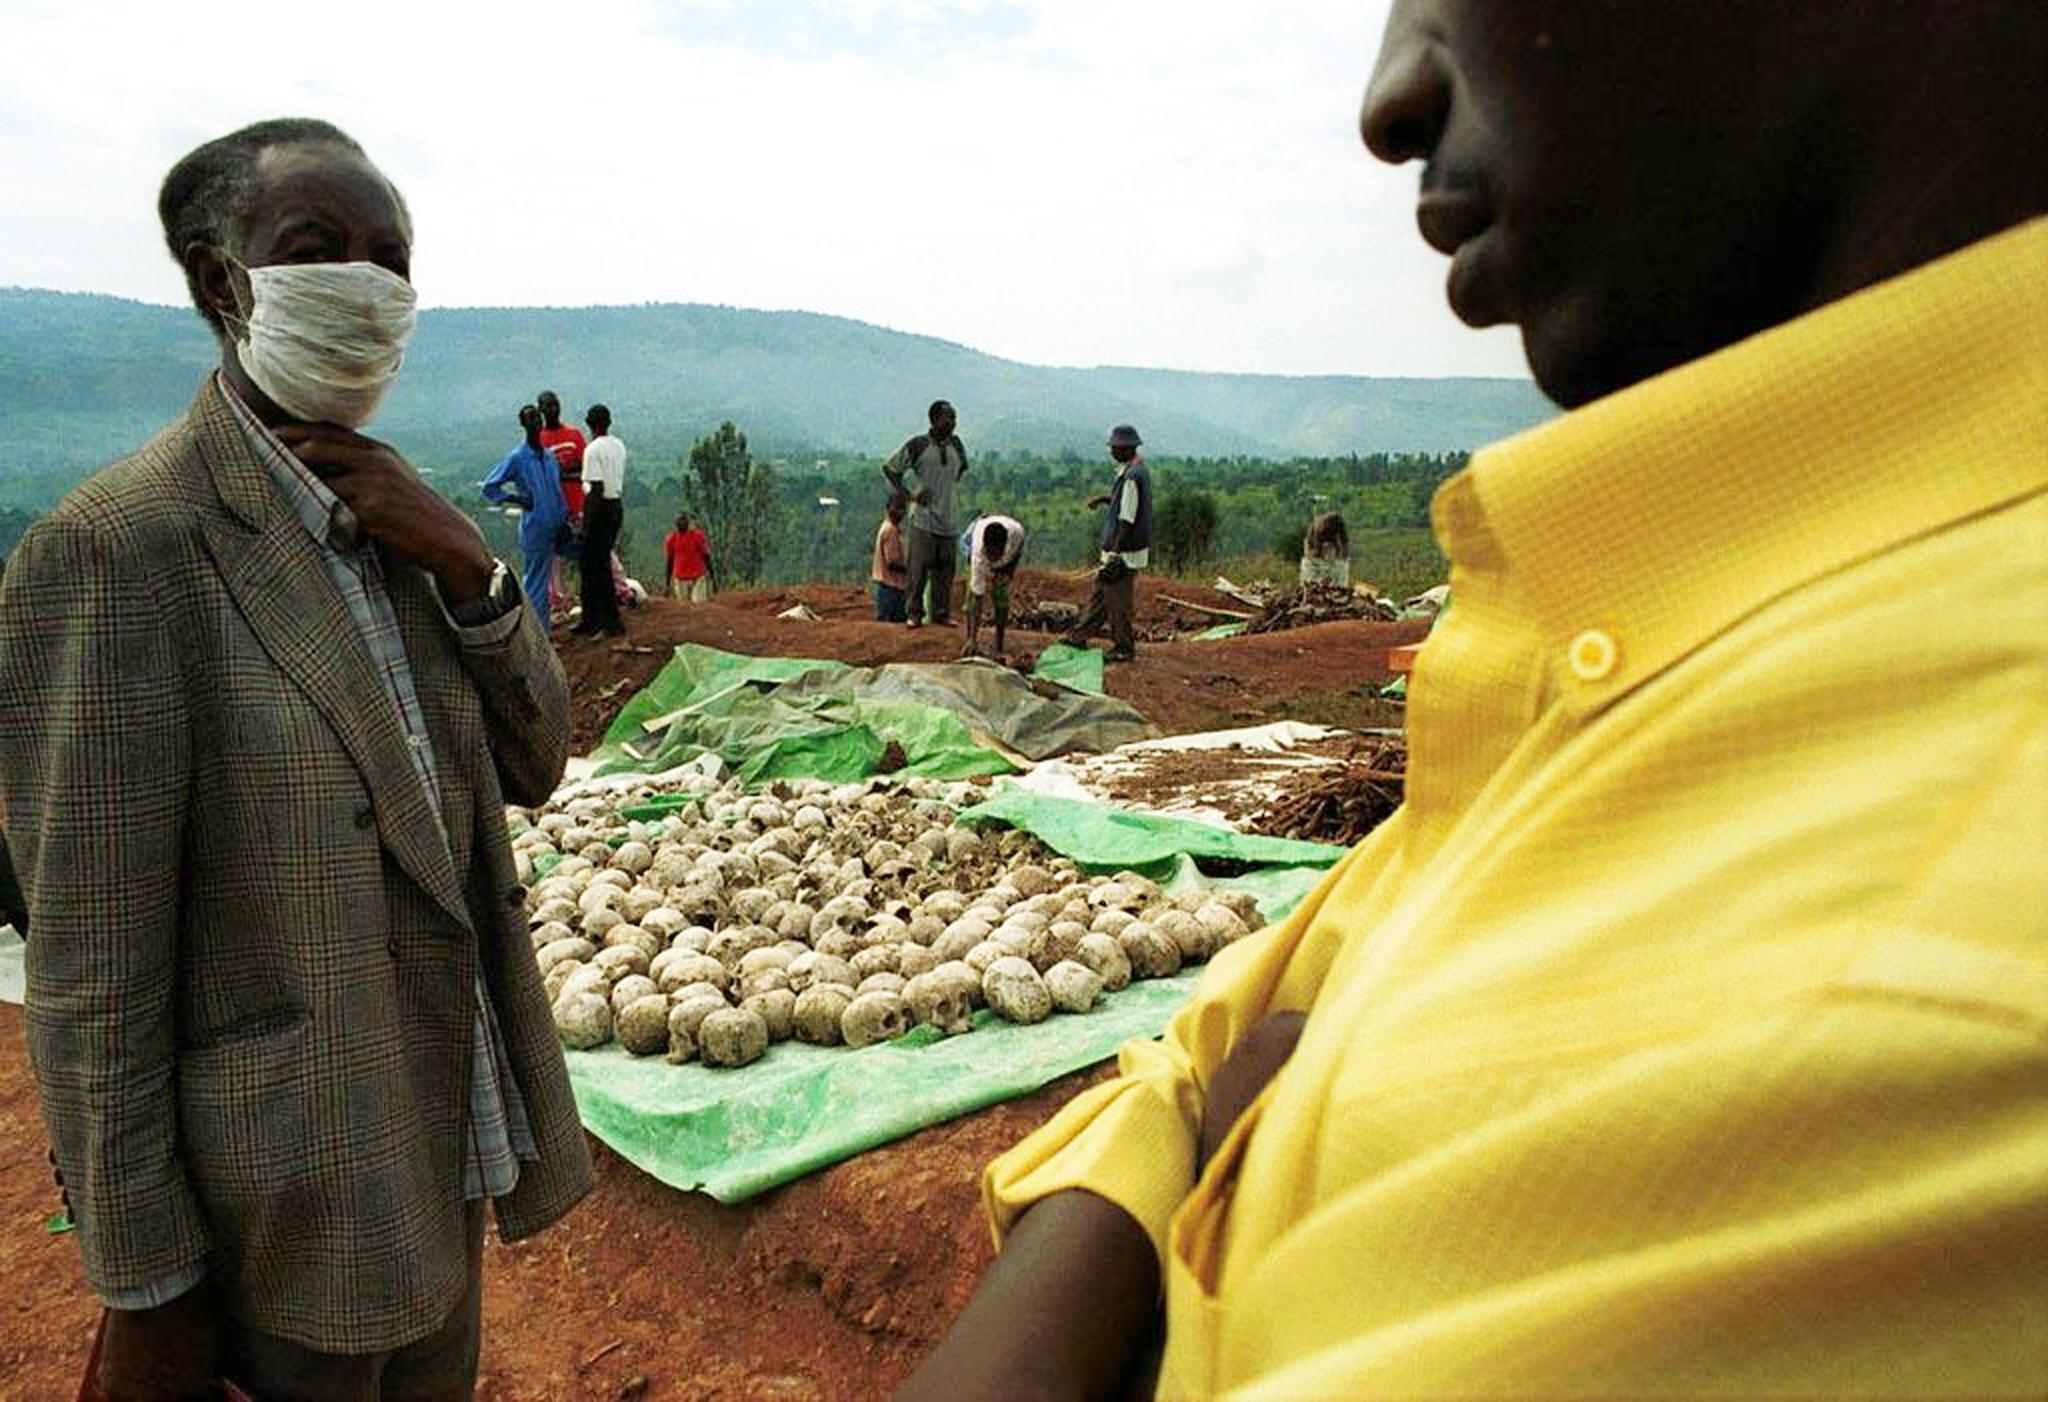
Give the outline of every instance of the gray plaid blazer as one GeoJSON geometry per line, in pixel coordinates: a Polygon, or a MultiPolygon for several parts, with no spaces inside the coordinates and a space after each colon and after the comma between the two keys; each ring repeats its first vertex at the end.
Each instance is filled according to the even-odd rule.
{"type": "Polygon", "coordinates": [[[434,1331],[465,1287],[463,1173],[478,965],[501,1023],[540,1155],[497,1207],[501,1235],[511,1240],[555,1221],[589,1189],[591,1166],[527,935],[501,806],[544,799],[560,777],[567,748],[567,685],[552,646],[528,618],[495,650],[459,648],[422,571],[392,567],[389,585],[435,748],[449,838],[444,842],[378,678],[308,533],[283,507],[210,376],[184,419],[78,488],[26,535],[0,584],[0,797],[30,914],[27,1029],[44,1112],[77,1219],[87,1277],[98,1290],[140,1287],[202,1262],[240,1321],[318,1351],[392,1349],[434,1331]]]}

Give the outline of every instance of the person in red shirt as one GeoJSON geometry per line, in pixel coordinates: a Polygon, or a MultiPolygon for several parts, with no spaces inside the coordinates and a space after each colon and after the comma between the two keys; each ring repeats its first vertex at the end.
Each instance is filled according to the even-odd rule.
{"type": "MultiPolygon", "coordinates": [[[[543,390],[534,401],[542,416],[541,445],[555,460],[561,475],[563,492],[569,511],[568,526],[579,543],[583,534],[585,494],[582,479],[582,461],[587,442],[581,429],[562,422],[560,399],[553,390],[543,390]]],[[[550,583],[550,616],[558,616],[567,612],[575,600],[564,583],[562,565],[557,559],[550,583]]]]}
{"type": "Polygon", "coordinates": [[[543,423],[540,439],[542,447],[554,457],[561,474],[564,492],[572,521],[579,521],[584,511],[584,490],[582,480],[582,462],[587,443],[583,431],[573,425],[562,423],[560,399],[553,390],[540,392],[535,402],[542,415],[543,423]]]}
{"type": "Polygon", "coordinates": [[[664,546],[672,597],[682,601],[696,603],[708,601],[711,591],[709,545],[704,530],[694,525],[688,514],[678,514],[674,528],[665,539],[664,546]]]}

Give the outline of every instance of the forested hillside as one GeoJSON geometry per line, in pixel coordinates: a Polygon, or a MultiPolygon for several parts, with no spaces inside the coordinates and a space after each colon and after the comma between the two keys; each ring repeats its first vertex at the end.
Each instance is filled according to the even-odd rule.
{"type": "MultiPolygon", "coordinates": [[[[978,468],[969,495],[977,506],[1023,515],[1048,555],[1080,556],[1090,527],[1076,504],[1098,489],[1104,430],[1115,421],[1139,423],[1166,490],[1210,489],[1225,507],[1219,551],[1265,550],[1276,533],[1298,529],[1319,496],[1364,514],[1358,524],[1417,525],[1444,458],[1538,423],[1553,411],[1527,381],[1226,375],[1125,368],[1050,368],[1007,361],[951,343],[824,315],[691,305],[560,309],[449,309],[424,311],[404,375],[371,431],[397,444],[449,496],[474,509],[473,485],[517,438],[513,412],[544,387],[556,388],[573,416],[591,401],[606,401],[633,455],[634,507],[625,549],[641,569],[679,499],[690,444],[730,419],[747,433],[755,456],[773,464],[786,510],[767,575],[857,575],[880,501],[877,461],[921,425],[928,400],[952,398],[978,468]]],[[[204,326],[190,311],[94,295],[0,288],[0,558],[30,521],[87,472],[139,444],[184,408],[216,354],[204,326]]]]}
{"type": "MultiPolygon", "coordinates": [[[[1137,421],[1158,451],[1191,456],[1293,457],[1467,449],[1540,421],[1552,410],[1527,381],[1215,375],[1136,369],[1053,369],[1006,361],[951,343],[828,316],[689,305],[565,309],[448,309],[423,312],[408,366],[376,430],[428,458],[480,460],[511,436],[513,411],[543,387],[555,387],[572,411],[600,398],[614,408],[622,436],[674,454],[727,418],[746,426],[758,452],[794,459],[840,452],[881,452],[920,427],[923,405],[943,395],[959,405],[963,436],[976,448],[1094,455],[1111,422],[1137,421]]],[[[11,448],[0,475],[51,475],[96,464],[134,445],[184,406],[214,352],[204,328],[190,312],[106,297],[0,289],[0,428],[11,448]]]]}

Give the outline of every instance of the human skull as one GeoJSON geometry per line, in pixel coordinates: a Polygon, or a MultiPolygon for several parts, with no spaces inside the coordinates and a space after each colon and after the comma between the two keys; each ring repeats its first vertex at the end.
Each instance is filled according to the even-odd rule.
{"type": "Polygon", "coordinates": [[[971,1030],[972,1000],[965,986],[952,977],[934,971],[914,978],[906,985],[902,995],[911,1015],[917,1023],[932,1026],[945,1035],[955,1035],[971,1030]]]}
{"type": "Polygon", "coordinates": [[[908,1008],[899,993],[892,991],[873,991],[857,995],[844,1009],[841,1016],[841,1036],[847,1046],[857,1048],[904,1035],[912,1025],[908,1008]]]}
{"type": "Polygon", "coordinates": [[[1027,960],[1013,956],[1006,956],[991,963],[983,974],[982,985],[988,1006],[1005,1019],[1015,1023],[1033,1023],[1044,1020],[1053,1011],[1053,1000],[1044,980],[1027,960]]]}

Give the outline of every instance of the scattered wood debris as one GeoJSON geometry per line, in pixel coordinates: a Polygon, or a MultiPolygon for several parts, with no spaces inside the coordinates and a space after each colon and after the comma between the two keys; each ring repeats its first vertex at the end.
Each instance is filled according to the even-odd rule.
{"type": "Polygon", "coordinates": [[[1274,836],[1350,845],[1360,840],[1394,812],[1401,802],[1405,784],[1406,742],[1404,734],[1362,736],[1341,764],[1316,766],[1281,779],[1279,798],[1245,825],[1251,830],[1274,836]]]}
{"type": "Polygon", "coordinates": [[[1308,584],[1276,594],[1264,603],[1257,614],[1247,622],[1245,631],[1249,634],[1265,633],[1343,619],[1365,619],[1379,621],[1392,621],[1399,617],[1399,608],[1389,601],[1357,590],[1330,585],[1308,584]]]}

